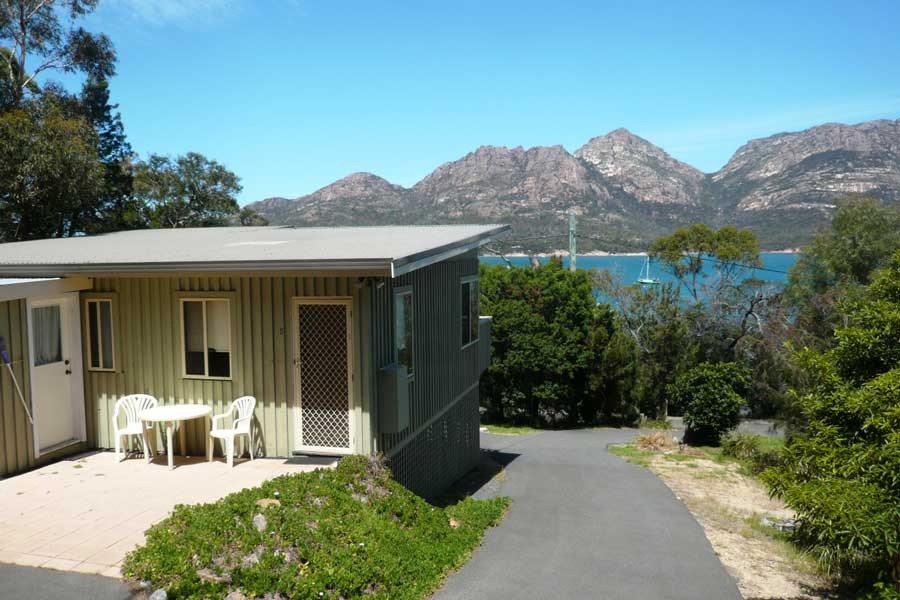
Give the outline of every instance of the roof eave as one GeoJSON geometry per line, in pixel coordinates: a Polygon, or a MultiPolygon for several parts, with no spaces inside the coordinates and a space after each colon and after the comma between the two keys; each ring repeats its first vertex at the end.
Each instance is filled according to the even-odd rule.
{"type": "Polygon", "coordinates": [[[394,278],[473,250],[504,236],[510,231],[510,225],[501,225],[494,228],[455,242],[394,260],[391,265],[391,271],[394,278]]]}
{"type": "Polygon", "coordinates": [[[102,273],[156,273],[205,272],[254,272],[305,271],[378,272],[391,273],[391,259],[381,258],[377,259],[278,261],[226,261],[122,263],[59,264],[38,264],[4,265],[0,266],[0,272],[7,276],[46,277],[102,273]]]}

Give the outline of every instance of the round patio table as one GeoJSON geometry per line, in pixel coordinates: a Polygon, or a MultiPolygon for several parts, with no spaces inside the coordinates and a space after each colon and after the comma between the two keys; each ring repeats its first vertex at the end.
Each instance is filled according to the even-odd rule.
{"type": "MultiPolygon", "coordinates": [[[[176,423],[196,418],[205,418],[207,432],[210,428],[209,417],[213,409],[209,406],[197,404],[179,404],[158,406],[141,411],[137,416],[144,421],[165,423],[166,431],[168,465],[170,469],[174,469],[173,450],[173,431],[176,423]]],[[[183,426],[179,426],[180,445],[182,453],[185,453],[186,443],[185,431],[183,426]]],[[[144,431],[146,437],[146,427],[144,431]]]]}

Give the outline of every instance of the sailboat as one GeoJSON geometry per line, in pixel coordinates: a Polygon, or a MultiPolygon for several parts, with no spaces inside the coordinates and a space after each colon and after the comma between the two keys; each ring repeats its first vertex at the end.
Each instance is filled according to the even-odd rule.
{"type": "Polygon", "coordinates": [[[651,277],[650,272],[650,258],[651,257],[647,256],[639,277],[636,282],[641,285],[660,285],[660,279],[651,277]]]}

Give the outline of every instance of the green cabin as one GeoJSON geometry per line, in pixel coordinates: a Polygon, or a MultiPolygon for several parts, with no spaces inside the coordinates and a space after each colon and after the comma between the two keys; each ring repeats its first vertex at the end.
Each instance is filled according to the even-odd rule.
{"type": "MultiPolygon", "coordinates": [[[[505,234],[509,227],[494,225],[333,228],[243,227],[130,231],[91,236],[0,244],[0,337],[4,338],[10,364],[0,364],[0,478],[74,453],[113,447],[112,417],[115,400],[130,393],[151,394],[162,404],[199,403],[222,413],[234,398],[250,394],[258,399],[253,421],[255,454],[270,457],[383,453],[388,458],[398,480],[421,496],[434,496],[477,464],[479,451],[479,377],[490,361],[490,318],[479,315],[478,248],[505,234]]],[[[186,421],[184,454],[203,455],[207,437],[203,420],[186,421]]]]}

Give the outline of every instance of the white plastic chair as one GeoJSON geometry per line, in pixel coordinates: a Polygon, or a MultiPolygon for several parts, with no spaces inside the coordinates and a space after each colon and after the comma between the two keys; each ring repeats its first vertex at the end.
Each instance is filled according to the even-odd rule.
{"type": "Polygon", "coordinates": [[[120,398],[115,404],[113,418],[113,422],[115,442],[115,456],[117,463],[124,459],[121,444],[121,438],[136,435],[140,437],[145,459],[150,459],[150,451],[143,428],[152,429],[154,424],[145,424],[138,416],[141,411],[158,406],[157,398],[144,394],[132,394],[120,398]],[[119,428],[119,414],[124,412],[126,425],[119,428]]]}
{"type": "Polygon", "coordinates": [[[214,440],[219,439],[223,440],[225,456],[229,467],[233,467],[234,445],[236,436],[247,436],[249,441],[249,450],[250,460],[253,460],[252,418],[256,403],[256,399],[251,396],[243,396],[233,401],[229,410],[225,413],[212,417],[212,429],[209,435],[207,452],[208,456],[208,461],[212,461],[213,455],[214,440]],[[219,426],[219,421],[232,416],[232,426],[228,429],[219,426]]]}

